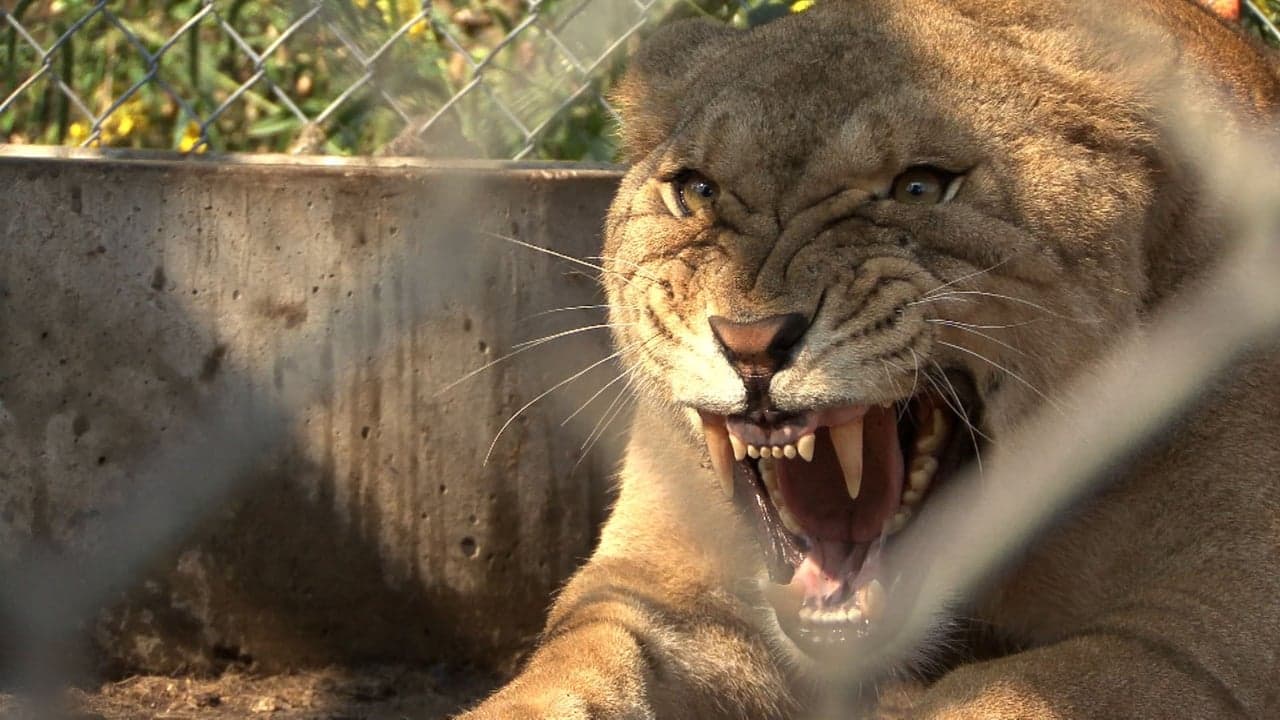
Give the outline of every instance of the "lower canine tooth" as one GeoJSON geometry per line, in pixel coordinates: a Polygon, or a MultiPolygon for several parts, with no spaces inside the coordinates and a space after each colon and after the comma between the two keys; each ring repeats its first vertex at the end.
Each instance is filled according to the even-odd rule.
{"type": "Polygon", "coordinates": [[[762,458],[759,467],[761,476],[766,486],[770,491],[774,492],[778,491],[777,476],[774,464],[772,460],[762,458]]]}
{"type": "Polygon", "coordinates": [[[798,535],[803,533],[803,530],[798,522],[786,507],[777,507],[779,516],[784,526],[791,532],[798,535]]]}
{"type": "Polygon", "coordinates": [[[860,491],[863,457],[863,418],[859,418],[851,422],[830,428],[831,437],[844,478],[848,493],[851,499],[856,499],[860,491]]]}
{"type": "Polygon", "coordinates": [[[746,445],[741,440],[731,433],[729,435],[729,439],[734,455],[735,461],[741,461],[746,458],[747,454],[746,445]]]}
{"type": "Polygon", "coordinates": [[[797,452],[805,461],[810,462],[813,460],[816,439],[814,434],[808,434],[798,440],[796,444],[797,452]]]}
{"type": "Polygon", "coordinates": [[[703,428],[708,447],[710,458],[719,483],[726,496],[731,499],[734,495],[733,480],[733,451],[730,444],[730,436],[723,422],[717,422],[713,420],[703,422],[703,428]]]}
{"type": "Polygon", "coordinates": [[[873,580],[858,592],[857,605],[861,609],[863,616],[872,621],[876,620],[882,615],[886,605],[887,594],[882,584],[877,580],[873,580]]]}

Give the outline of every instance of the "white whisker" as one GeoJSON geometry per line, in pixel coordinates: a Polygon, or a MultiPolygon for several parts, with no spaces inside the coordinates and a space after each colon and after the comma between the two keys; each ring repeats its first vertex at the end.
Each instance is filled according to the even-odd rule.
{"type": "Polygon", "coordinates": [[[908,347],[909,352],[910,351],[913,358],[914,369],[913,382],[911,393],[912,397],[916,394],[920,375],[920,364],[918,355],[913,348],[908,347]]]}
{"type": "Polygon", "coordinates": [[[938,319],[927,319],[928,322],[934,323],[949,327],[952,327],[985,339],[1020,355],[1027,356],[1025,352],[1018,348],[1008,343],[983,332],[974,329],[962,323],[957,323],[953,321],[938,319]]]}
{"type": "Polygon", "coordinates": [[[555,340],[589,330],[610,327],[610,323],[573,329],[541,338],[535,341],[527,341],[516,346],[516,348],[500,357],[486,363],[480,367],[468,372],[456,380],[444,386],[435,393],[433,397],[438,397],[470,379],[491,368],[496,365],[541,345],[555,340]]]}
{"type": "Polygon", "coordinates": [[[945,372],[937,362],[930,360],[931,364],[937,369],[940,376],[946,383],[950,391],[950,395],[926,372],[924,376],[927,382],[934,387],[943,401],[960,419],[970,436],[980,477],[984,474],[978,437],[982,437],[986,442],[995,443],[992,439],[976,427],[965,412],[957,391],[945,372]]]}
{"type": "MultiPolygon", "coordinates": [[[[975,295],[995,298],[1021,304],[1041,311],[1056,318],[1078,322],[1086,322],[1086,321],[1059,314],[1048,308],[1033,302],[1018,297],[976,290],[952,290],[933,297],[938,299],[966,295],[975,295]]],[[[917,301],[908,305],[915,304],[923,301],[917,301]]]]}
{"type": "Polygon", "coordinates": [[[944,283],[930,290],[923,295],[926,297],[933,295],[942,289],[963,281],[992,271],[1000,267],[1014,259],[1017,255],[1011,255],[985,269],[972,272],[944,283]]]}
{"type": "Polygon", "coordinates": [[[1065,410],[1055,401],[1037,387],[1017,374],[983,355],[970,349],[940,340],[938,340],[939,344],[947,346],[970,355],[987,363],[1012,377],[1036,394],[1061,414],[1066,415],[1065,410]]]}
{"type": "MultiPolygon", "coordinates": [[[[634,367],[628,370],[625,370],[598,390],[562,422],[560,426],[563,427],[574,417],[580,413],[611,386],[626,377],[636,372],[638,368],[634,367]]],[[[658,334],[643,342],[642,347],[633,349],[627,352],[634,352],[640,350],[645,345],[647,345],[661,338],[658,334]]]]}
{"type": "Polygon", "coordinates": [[[483,464],[487,464],[498,441],[507,428],[526,410],[556,390],[578,379],[595,368],[616,358],[630,349],[644,341],[636,341],[630,345],[620,349],[601,359],[596,361],[554,385],[538,395],[515,412],[500,428],[496,434],[485,456],[483,464]]]}
{"type": "MultiPolygon", "coordinates": [[[[597,264],[543,247],[539,246],[508,236],[488,231],[480,231],[485,235],[536,251],[594,270],[600,273],[607,273],[617,275],[625,282],[631,284],[632,278],[615,270],[611,270],[597,264]]],[[[652,278],[644,276],[639,276],[651,282],[658,282],[652,278]]],[[[591,278],[598,281],[598,277],[591,278]]]]}
{"type": "Polygon", "coordinates": [[[556,308],[542,311],[525,317],[524,320],[529,320],[540,317],[561,313],[575,311],[595,309],[605,309],[611,307],[610,303],[602,304],[578,305],[556,308]]]}
{"type": "Polygon", "coordinates": [[[610,426],[626,406],[628,401],[634,401],[636,394],[632,389],[635,379],[640,375],[633,373],[601,416],[597,423],[580,448],[579,460],[575,462],[574,469],[589,455],[591,450],[607,431],[610,426]]]}
{"type": "Polygon", "coordinates": [[[602,323],[593,325],[580,327],[556,333],[540,338],[522,341],[513,345],[513,349],[522,349],[529,346],[538,345],[548,341],[565,337],[593,330],[601,329],[626,327],[635,325],[635,323],[602,323]]]}

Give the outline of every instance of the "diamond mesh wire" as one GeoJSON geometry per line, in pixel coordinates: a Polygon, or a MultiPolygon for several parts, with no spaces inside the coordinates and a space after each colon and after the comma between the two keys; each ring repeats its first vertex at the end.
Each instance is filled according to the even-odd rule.
{"type": "MultiPolygon", "coordinates": [[[[0,7],[0,142],[177,149],[184,152],[243,151],[343,154],[399,153],[472,157],[612,159],[608,127],[616,117],[604,95],[635,35],[678,5],[670,0],[301,0],[288,4],[253,0],[183,0],[165,4],[148,0],[20,0],[10,9],[0,7]]],[[[697,11],[726,18],[760,3],[684,1],[697,11]]]]}

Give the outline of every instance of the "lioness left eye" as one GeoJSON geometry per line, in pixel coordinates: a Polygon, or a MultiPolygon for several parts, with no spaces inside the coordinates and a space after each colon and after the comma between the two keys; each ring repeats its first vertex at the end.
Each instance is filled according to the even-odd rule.
{"type": "Polygon", "coordinates": [[[894,179],[889,196],[897,202],[915,204],[938,204],[950,200],[958,189],[961,176],[932,166],[916,166],[906,170],[894,179]]]}

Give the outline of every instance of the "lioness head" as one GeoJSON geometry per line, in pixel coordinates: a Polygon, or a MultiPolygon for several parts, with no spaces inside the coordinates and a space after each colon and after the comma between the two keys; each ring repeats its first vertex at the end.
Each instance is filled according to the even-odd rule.
{"type": "Polygon", "coordinates": [[[1182,281],[1201,258],[1193,237],[1198,203],[1168,151],[1144,89],[1116,69],[1125,63],[1065,17],[1039,16],[1021,3],[923,0],[828,2],[748,32],[693,20],[661,29],[637,58],[622,88],[625,145],[632,164],[608,218],[605,278],[619,351],[641,379],[647,402],[672,416],[672,433],[704,441],[721,486],[756,527],[772,581],[789,586],[798,605],[778,608],[780,625],[804,649],[870,633],[895,588],[878,574],[878,555],[930,500],[930,494],[1030,413],[1057,403],[1054,391],[1182,281]]]}

